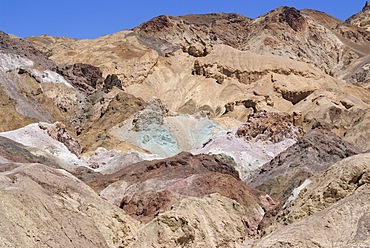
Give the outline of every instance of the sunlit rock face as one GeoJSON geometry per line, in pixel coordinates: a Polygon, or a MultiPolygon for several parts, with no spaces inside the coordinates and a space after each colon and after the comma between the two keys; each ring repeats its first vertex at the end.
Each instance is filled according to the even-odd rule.
{"type": "Polygon", "coordinates": [[[162,16],[160,23],[168,23],[163,27],[157,25],[155,20],[137,28],[133,31],[125,31],[91,40],[67,40],[54,37],[33,37],[30,41],[42,50],[48,44],[54,55],[48,57],[65,64],[85,63],[100,67],[104,76],[116,74],[126,92],[144,100],[148,101],[154,96],[162,100],[171,110],[187,114],[192,114],[202,111],[208,111],[210,117],[232,118],[245,123],[248,114],[261,111],[295,114],[302,116],[297,121],[308,130],[320,125],[341,136],[354,125],[349,120],[362,117],[361,111],[366,111],[369,107],[369,92],[352,84],[344,83],[341,78],[353,83],[366,85],[366,59],[370,51],[365,31],[355,42],[344,36],[350,33],[359,34],[358,28],[351,26],[350,30],[340,33],[335,27],[345,27],[342,21],[318,11],[306,10],[300,11],[288,8],[280,8],[253,20],[236,15],[221,14],[172,18],[162,16]],[[213,48],[202,50],[199,46],[200,40],[194,37],[193,48],[188,48],[177,24],[189,31],[189,38],[196,33],[204,41],[209,41],[213,48]],[[236,39],[233,32],[246,32],[245,25],[250,25],[246,40],[236,39]],[[209,33],[200,30],[218,26],[215,34],[217,41],[208,37],[209,33]],[[228,42],[232,40],[237,40],[243,44],[250,42],[249,47],[228,42]],[[337,118],[332,119],[325,113],[331,109],[337,118]],[[230,28],[230,32],[226,33],[221,31],[230,28]],[[172,46],[180,49],[167,50],[172,46]],[[299,17],[296,24],[293,17],[299,17]],[[279,40],[276,44],[270,41],[279,40]],[[342,109],[337,111],[334,107],[342,109]],[[352,103],[356,108],[351,108],[352,103]]]}
{"type": "Polygon", "coordinates": [[[362,28],[368,31],[370,31],[370,2],[368,1],[366,1],[366,3],[362,10],[358,13],[357,13],[346,20],[346,23],[350,24],[357,27],[362,28]]]}
{"type": "Polygon", "coordinates": [[[27,42],[21,39],[14,38],[10,38],[7,34],[1,33],[0,73],[1,81],[0,89],[2,92],[2,104],[5,110],[1,112],[3,119],[2,131],[8,131],[25,125],[34,122],[41,121],[51,123],[56,121],[60,121],[66,124],[70,128],[75,128],[79,125],[78,116],[82,114],[83,107],[80,103],[85,101],[85,95],[76,89],[61,75],[56,72],[58,66],[55,62],[48,59],[42,54],[27,42]]]}
{"type": "Polygon", "coordinates": [[[174,204],[171,210],[159,214],[155,218],[136,233],[128,238],[125,245],[129,247],[165,246],[168,247],[213,247],[221,246],[234,247],[239,247],[242,242],[246,239],[245,234],[247,230],[243,217],[245,215],[244,208],[236,201],[216,193],[202,197],[187,197],[174,204]]]}
{"type": "Polygon", "coordinates": [[[0,133],[0,136],[5,137],[24,145],[25,146],[34,147],[47,152],[52,155],[70,164],[73,164],[77,166],[85,166],[86,164],[79,159],[79,146],[78,142],[71,137],[66,132],[64,128],[57,123],[53,125],[51,124],[39,123],[34,123],[20,129],[10,131],[6,132],[0,133]]]}
{"type": "Polygon", "coordinates": [[[1,202],[0,206],[1,212],[1,228],[0,245],[6,247],[36,247],[45,246],[54,247],[58,246],[77,247],[116,247],[117,243],[136,230],[140,225],[120,209],[108,203],[102,199],[85,184],[64,170],[55,169],[43,164],[33,163],[24,163],[11,170],[0,173],[1,190],[0,188],[1,202]]]}
{"type": "Polygon", "coordinates": [[[344,44],[336,37],[336,35],[319,22],[312,17],[294,8],[285,7],[281,7],[263,15],[253,20],[237,14],[230,14],[220,13],[200,15],[191,15],[175,17],[171,16],[159,16],[141,25],[134,29],[135,32],[151,35],[157,38],[177,45],[181,47],[183,51],[197,57],[206,56],[210,52],[212,46],[219,44],[224,44],[240,50],[249,50],[261,54],[275,54],[314,64],[325,70],[340,69],[337,63],[342,64],[351,53],[354,54],[350,49],[346,49],[344,44]],[[345,55],[338,52],[345,50],[345,55]]]}

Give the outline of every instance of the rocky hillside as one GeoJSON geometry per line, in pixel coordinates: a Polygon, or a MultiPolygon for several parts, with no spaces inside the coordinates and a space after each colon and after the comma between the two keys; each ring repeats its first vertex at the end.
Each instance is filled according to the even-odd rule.
{"type": "Polygon", "coordinates": [[[322,130],[313,130],[302,137],[298,142],[286,149],[269,162],[265,164],[258,170],[253,173],[248,179],[247,184],[255,188],[263,191],[276,198],[284,201],[291,195],[293,190],[305,182],[305,180],[321,171],[325,170],[334,163],[343,159],[361,153],[358,149],[349,143],[342,140],[332,133],[322,130]]]}
{"type": "Polygon", "coordinates": [[[346,20],[346,23],[350,24],[357,27],[362,28],[368,31],[370,31],[370,21],[369,17],[370,9],[370,3],[368,0],[360,13],[355,14],[346,20]]]}
{"type": "Polygon", "coordinates": [[[255,114],[249,115],[247,121],[238,128],[230,131],[225,135],[220,136],[215,139],[210,140],[201,147],[194,151],[193,154],[214,154],[230,156],[235,162],[235,168],[239,171],[241,179],[245,181],[257,170],[265,163],[269,161],[292,145],[296,143],[299,138],[301,138],[304,132],[302,128],[294,125],[290,119],[284,116],[274,113],[259,112],[255,114]]]}
{"type": "Polygon", "coordinates": [[[23,39],[0,32],[0,192],[1,196],[0,247],[288,247],[343,247],[370,246],[368,237],[369,169],[370,131],[370,114],[369,65],[370,58],[369,1],[362,10],[345,21],[315,10],[280,7],[254,19],[231,13],[177,16],[159,16],[134,28],[94,39],[79,40],[45,35],[23,39]]]}
{"type": "MultiPolygon", "coordinates": [[[[221,14],[191,15],[178,17],[162,16],[153,19],[131,30],[100,37],[94,40],[76,40],[43,36],[26,38],[51,59],[61,64],[87,63],[99,67],[105,76],[116,74],[126,92],[148,101],[154,96],[168,105],[169,109],[185,114],[193,114],[199,111],[208,111],[211,118],[220,117],[219,123],[231,128],[239,125],[225,120],[236,119],[244,123],[247,115],[257,111],[279,112],[297,116],[298,125],[305,127],[307,131],[318,125],[352,141],[364,149],[369,149],[356,137],[349,137],[356,125],[361,125],[363,115],[369,107],[369,92],[355,85],[367,87],[368,61],[370,50],[369,32],[348,22],[341,21],[322,12],[284,7],[272,11],[253,20],[236,14],[221,14]]],[[[367,16],[366,8],[357,15],[367,16]]]]}
{"type": "Polygon", "coordinates": [[[305,189],[298,196],[293,202],[289,204],[278,214],[276,219],[270,229],[276,229],[276,231],[264,237],[256,247],[283,247],[282,244],[288,244],[293,247],[310,247],[314,246],[329,247],[339,247],[368,246],[370,241],[369,238],[367,225],[369,221],[368,211],[369,193],[369,154],[361,154],[343,160],[333,165],[327,170],[312,177],[305,189]],[[277,230],[277,226],[285,226],[277,230]]]}

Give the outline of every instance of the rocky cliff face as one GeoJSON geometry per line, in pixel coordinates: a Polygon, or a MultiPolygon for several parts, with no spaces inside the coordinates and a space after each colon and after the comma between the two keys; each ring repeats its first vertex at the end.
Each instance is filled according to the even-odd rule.
{"type": "Polygon", "coordinates": [[[279,221],[284,214],[284,223],[289,223],[293,222],[320,211],[321,210],[346,197],[362,191],[369,188],[369,153],[364,154],[361,154],[344,159],[334,164],[324,171],[311,178],[311,183],[307,185],[299,196],[289,205],[283,210],[281,215],[278,215],[279,221]],[[337,175],[334,177],[331,175],[333,174],[337,175]]]}
{"type": "Polygon", "coordinates": [[[146,246],[150,244],[179,247],[186,245],[193,247],[205,245],[213,246],[222,244],[234,247],[247,239],[246,234],[252,236],[256,234],[258,226],[264,215],[275,209],[280,203],[263,192],[250,188],[239,179],[238,172],[231,166],[227,164],[228,160],[224,157],[204,155],[195,156],[188,153],[181,153],[173,157],[161,160],[145,161],[123,167],[119,171],[104,175],[97,173],[88,172],[89,176],[74,172],[97,191],[101,197],[110,203],[118,206],[135,219],[142,221],[144,225],[140,230],[123,241],[123,246],[134,247],[146,246]],[[203,215],[212,209],[212,214],[203,215]]]}
{"type": "Polygon", "coordinates": [[[122,82],[124,86],[130,85],[134,83],[139,83],[150,74],[158,60],[160,55],[164,55],[164,53],[174,51],[178,48],[164,41],[161,41],[149,36],[143,35],[139,35],[130,31],[121,31],[119,33],[103,36],[95,40],[77,40],[69,39],[67,40],[49,36],[33,37],[27,39],[38,48],[51,59],[61,64],[68,65],[80,62],[99,67],[103,72],[104,77],[110,74],[116,74],[122,82]],[[114,41],[115,45],[111,45],[107,40],[114,41]]]}
{"type": "Polygon", "coordinates": [[[158,214],[154,219],[138,232],[134,235],[128,238],[129,242],[124,243],[129,247],[145,247],[149,246],[168,247],[215,247],[219,246],[238,247],[241,242],[245,240],[246,227],[244,218],[245,210],[237,201],[224,197],[217,193],[200,198],[194,197],[188,197],[175,204],[170,211],[158,214]]]}
{"type": "MultiPolygon", "coordinates": [[[[334,21],[337,25],[332,25],[334,18],[327,17],[325,13],[309,11],[300,11],[296,9],[287,7],[281,7],[253,20],[236,14],[226,14],[222,13],[201,15],[192,15],[176,17],[168,16],[161,16],[153,19],[135,28],[134,32],[149,34],[161,40],[165,40],[182,47],[183,51],[187,52],[191,55],[198,57],[207,55],[213,46],[217,44],[224,44],[240,50],[249,50],[261,54],[275,54],[314,64],[328,73],[336,74],[345,66],[358,56],[355,49],[346,41],[351,40],[353,35],[357,35],[362,42],[361,47],[368,47],[368,34],[351,28],[336,28],[344,22],[337,19],[334,21]],[[322,22],[323,18],[327,22],[322,22]]],[[[367,14],[366,7],[358,15],[366,18],[367,14]]]]}

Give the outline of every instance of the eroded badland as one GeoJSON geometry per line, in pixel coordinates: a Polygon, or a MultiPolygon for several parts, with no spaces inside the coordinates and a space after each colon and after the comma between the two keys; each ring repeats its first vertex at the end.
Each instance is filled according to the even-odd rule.
{"type": "Polygon", "coordinates": [[[254,19],[235,14],[224,13],[180,16],[159,16],[135,28],[89,40],[81,40],[44,35],[22,39],[0,31],[0,247],[365,247],[370,246],[370,76],[370,1],[362,10],[344,21],[315,10],[281,7],[254,19]]]}

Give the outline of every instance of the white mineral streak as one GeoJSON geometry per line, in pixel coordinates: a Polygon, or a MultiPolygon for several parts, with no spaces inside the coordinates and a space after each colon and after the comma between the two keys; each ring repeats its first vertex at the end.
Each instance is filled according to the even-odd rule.
{"type": "Polygon", "coordinates": [[[86,164],[82,161],[74,154],[70,152],[64,144],[50,137],[45,130],[40,129],[38,123],[33,123],[31,124],[19,129],[0,133],[0,137],[1,136],[5,137],[22,144],[26,146],[33,147],[40,149],[66,162],[76,166],[86,166],[86,164]]]}
{"type": "Polygon", "coordinates": [[[307,179],[306,179],[300,186],[294,189],[289,197],[285,203],[283,207],[284,208],[291,202],[295,200],[301,191],[308,185],[312,182],[311,180],[307,179]]]}

